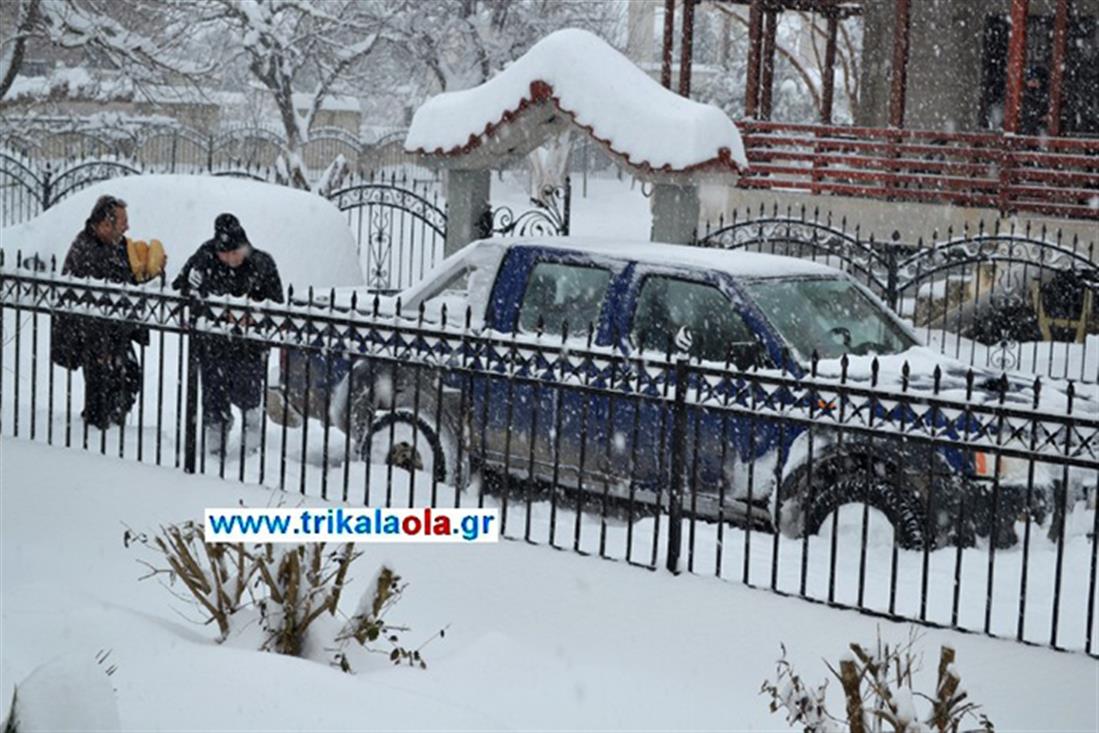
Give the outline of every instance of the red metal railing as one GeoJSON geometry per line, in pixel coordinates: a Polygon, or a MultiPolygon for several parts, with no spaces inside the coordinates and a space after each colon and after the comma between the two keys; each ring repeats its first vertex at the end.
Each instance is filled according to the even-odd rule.
{"type": "Polygon", "coordinates": [[[794,190],[905,201],[946,203],[962,206],[995,208],[1004,213],[1027,212],[1059,217],[1099,220],[1099,138],[1049,138],[980,133],[954,133],[913,130],[741,121],[739,125],[743,137],[751,170],[738,183],[745,188],[794,190]]]}

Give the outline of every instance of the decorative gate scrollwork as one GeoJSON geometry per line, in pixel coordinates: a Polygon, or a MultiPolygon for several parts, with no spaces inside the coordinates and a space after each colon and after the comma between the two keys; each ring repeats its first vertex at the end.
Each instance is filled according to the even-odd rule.
{"type": "Polygon", "coordinates": [[[570,228],[571,206],[571,181],[567,177],[563,186],[543,186],[540,198],[532,198],[531,203],[536,207],[516,216],[510,207],[503,206],[492,210],[490,223],[484,227],[483,236],[521,236],[568,236],[570,228]]]}
{"type": "Polygon", "coordinates": [[[788,210],[784,214],[774,210],[769,216],[763,213],[757,218],[749,218],[726,225],[722,223],[696,240],[697,245],[734,250],[744,250],[797,257],[835,266],[846,271],[887,301],[891,300],[891,292],[894,286],[889,250],[879,251],[872,240],[859,240],[857,231],[853,234],[832,225],[830,220],[820,221],[815,217],[806,219],[804,209],[799,216],[788,210]]]}
{"type": "Polygon", "coordinates": [[[437,195],[431,200],[412,189],[405,188],[396,181],[361,183],[334,191],[328,198],[348,216],[348,222],[356,237],[358,252],[366,274],[367,285],[374,290],[389,291],[405,288],[420,280],[443,256],[446,233],[447,214],[439,204],[437,195]]]}

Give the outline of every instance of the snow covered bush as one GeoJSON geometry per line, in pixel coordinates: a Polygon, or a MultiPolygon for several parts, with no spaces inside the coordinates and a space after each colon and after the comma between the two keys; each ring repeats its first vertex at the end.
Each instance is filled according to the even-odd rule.
{"type": "Polygon", "coordinates": [[[136,544],[153,551],[155,560],[139,560],[149,571],[140,579],[167,576],[166,586],[174,595],[198,609],[202,624],[217,624],[219,644],[251,627],[261,629],[260,650],[326,661],[350,673],[364,653],[385,654],[392,663],[427,667],[418,649],[402,647],[399,634],[409,629],[389,624],[386,615],[401,598],[405,585],[392,569],[383,565],[349,617],[340,610],[340,602],[353,563],[363,555],[350,544],[205,543],[202,524],[190,521],[161,528],[151,536],[126,530],[124,544],[136,544]]]}
{"type": "Polygon", "coordinates": [[[845,709],[843,719],[829,712],[826,699],[827,681],[816,687],[808,686],[787,659],[785,645],[778,661],[775,681],[765,680],[760,693],[770,695],[771,712],[784,711],[786,724],[798,724],[807,733],[960,733],[965,721],[977,722],[977,731],[993,733],[994,727],[984,715],[976,715],[979,706],[969,701],[955,664],[955,649],[941,646],[936,687],[931,695],[914,691],[913,677],[920,667],[921,660],[914,650],[918,638],[913,634],[906,643],[895,645],[883,643],[880,637],[872,651],[857,643],[850,644],[849,651],[840,658],[838,670],[826,661],[827,668],[839,682],[844,693],[845,709]]]}

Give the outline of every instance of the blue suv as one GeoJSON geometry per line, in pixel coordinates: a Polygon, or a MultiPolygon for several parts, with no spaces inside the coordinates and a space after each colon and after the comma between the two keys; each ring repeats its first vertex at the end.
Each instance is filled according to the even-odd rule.
{"type": "MultiPolygon", "coordinates": [[[[542,240],[483,240],[447,259],[422,283],[402,295],[401,312],[437,321],[445,310],[452,325],[468,311],[475,331],[560,344],[562,337],[633,358],[676,350],[717,371],[725,364],[798,378],[806,375],[813,355],[835,365],[842,358],[917,354],[922,349],[912,331],[868,291],[844,273],[822,264],[789,257],[658,244],[558,238],[542,240]]],[[[408,366],[373,358],[361,343],[353,367],[345,354],[358,348],[343,342],[333,351],[284,349],[278,385],[269,390],[268,413],[276,422],[299,421],[305,413],[349,430],[363,457],[430,471],[441,481],[461,484],[463,456],[478,460],[477,468],[553,484],[556,488],[666,505],[671,426],[665,402],[553,385],[555,370],[525,368],[539,380],[497,378],[491,369],[460,374],[443,367],[408,366]]],[[[767,394],[741,380],[724,402],[742,408],[731,412],[692,403],[688,410],[690,511],[701,517],[764,524],[794,535],[816,532],[830,512],[848,502],[868,503],[890,519],[901,546],[933,545],[955,536],[954,510],[965,497],[975,532],[989,532],[987,480],[992,461],[952,446],[931,447],[862,431],[814,430],[812,438],[802,423],[768,417],[763,407],[786,409],[799,400],[780,388],[767,394]]],[[[998,540],[1010,543],[1019,506],[1005,494],[999,501],[998,540]]],[[[812,407],[821,413],[836,409],[835,401],[822,399],[812,407]]],[[[396,303],[387,299],[377,307],[391,313],[396,303]]],[[[852,385],[870,376],[851,371],[852,385]]],[[[369,310],[373,297],[364,295],[361,302],[369,310]]]]}

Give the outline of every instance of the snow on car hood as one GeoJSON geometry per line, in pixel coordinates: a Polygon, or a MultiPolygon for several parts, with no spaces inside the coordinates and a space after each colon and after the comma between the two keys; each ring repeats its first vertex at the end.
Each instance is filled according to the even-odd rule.
{"type": "MultiPolygon", "coordinates": [[[[1040,381],[1038,410],[1063,412],[1068,406],[1068,381],[1013,372],[1006,372],[983,366],[972,366],[927,347],[918,345],[898,354],[878,356],[848,356],[846,375],[847,382],[868,386],[873,377],[873,365],[876,359],[878,365],[877,386],[888,391],[901,391],[904,386],[904,368],[908,368],[907,390],[926,394],[934,391],[936,369],[940,370],[938,395],[946,399],[966,401],[968,373],[973,372],[972,400],[978,402],[994,402],[999,400],[1002,390],[1005,404],[1017,407],[1033,408],[1035,381],[1040,381]]],[[[1094,418],[1099,416],[1099,386],[1092,384],[1073,384],[1073,413],[1094,418]]],[[[826,379],[840,379],[843,372],[842,359],[829,359],[818,362],[817,375],[826,379]]]]}

